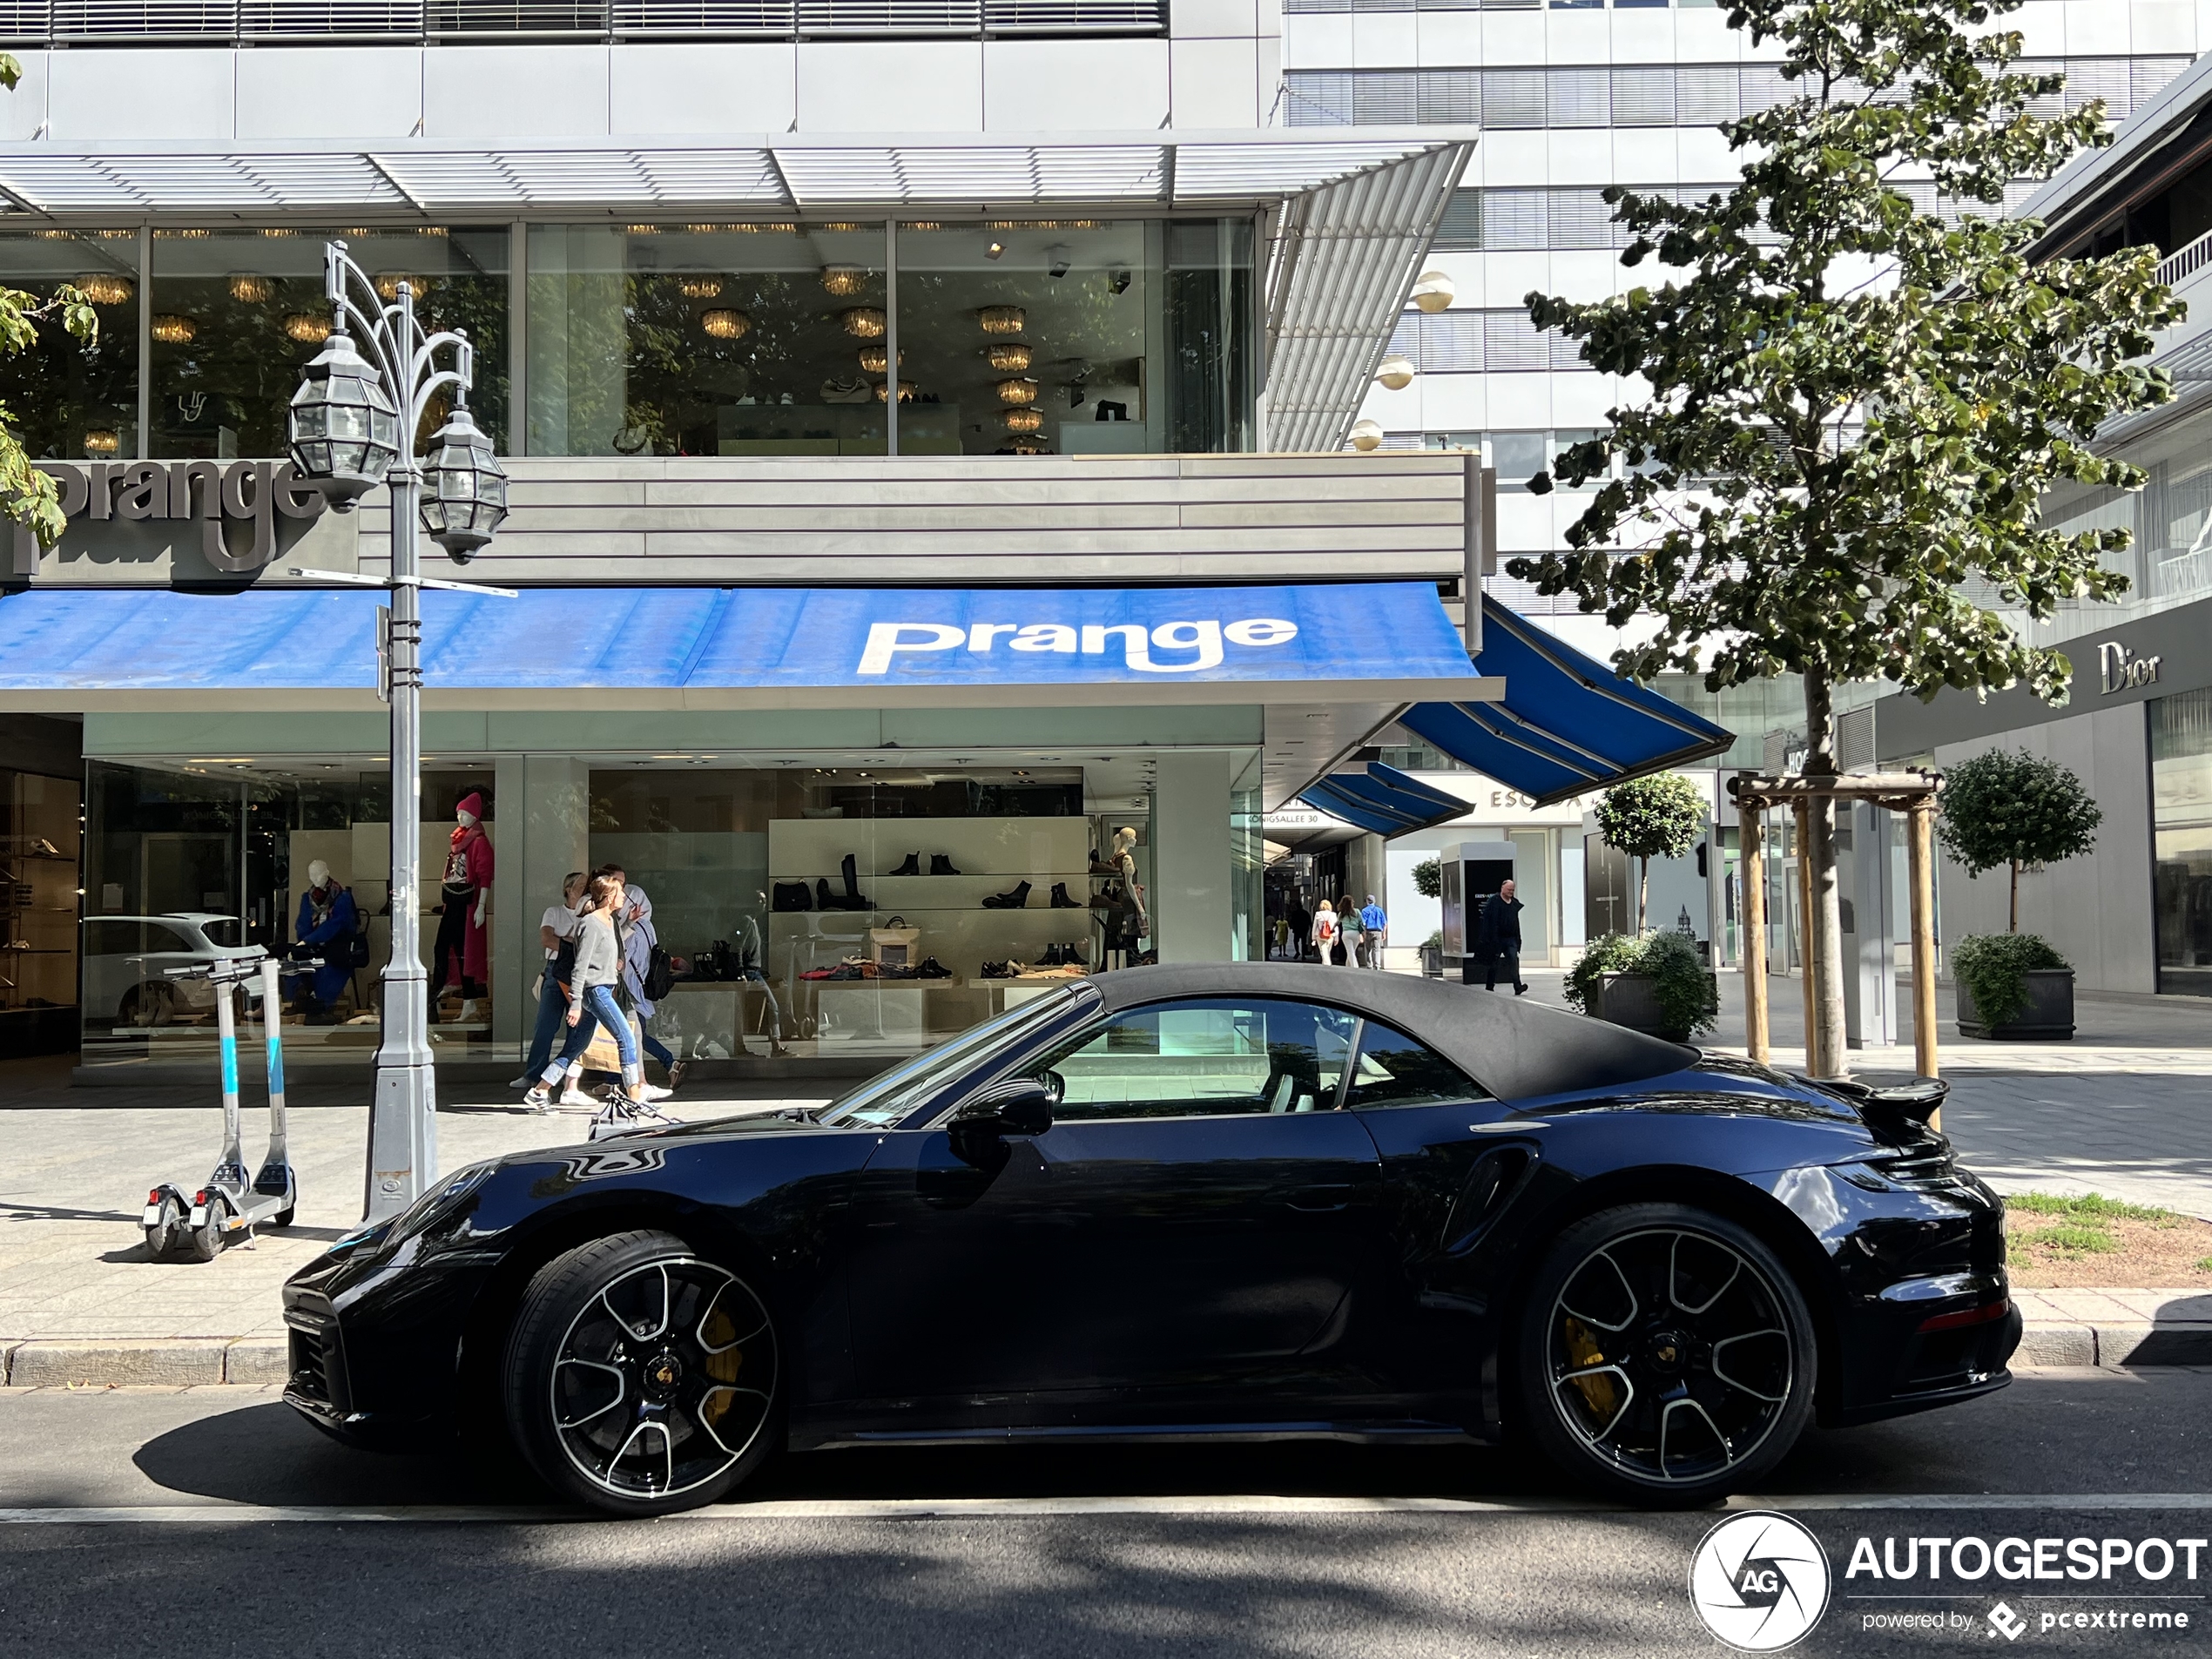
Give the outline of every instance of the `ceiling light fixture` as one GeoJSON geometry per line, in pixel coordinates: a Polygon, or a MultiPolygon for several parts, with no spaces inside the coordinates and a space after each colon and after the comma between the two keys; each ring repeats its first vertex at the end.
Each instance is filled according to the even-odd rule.
{"type": "Polygon", "coordinates": [[[1386,389],[1394,391],[1402,390],[1411,385],[1417,374],[1416,367],[1410,359],[1401,354],[1393,354],[1385,358],[1378,367],[1373,379],[1386,389]]]}
{"type": "Polygon", "coordinates": [[[169,314],[157,314],[151,319],[150,332],[153,340],[166,344],[190,343],[197,334],[197,320],[186,315],[169,314]]]}
{"type": "Polygon", "coordinates": [[[228,292],[233,300],[243,304],[262,304],[273,295],[274,281],[270,276],[260,273],[241,272],[232,273],[227,280],[228,292]]]}
{"type": "Polygon", "coordinates": [[[713,338],[733,341],[743,338],[752,328],[752,320],[748,313],[738,308],[718,307],[701,313],[700,325],[704,332],[713,338]]]}
{"type": "MultiPolygon", "coordinates": [[[[887,374],[889,368],[888,348],[886,344],[877,343],[861,346],[857,354],[860,365],[865,373],[878,375],[887,374]]],[[[899,354],[900,367],[903,368],[906,353],[902,347],[899,354]]]]}
{"type": "Polygon", "coordinates": [[[840,314],[840,322],[847,334],[861,340],[876,340],[883,338],[888,330],[885,311],[873,307],[853,307],[840,314]]]}
{"type": "MultiPolygon", "coordinates": [[[[899,382],[899,401],[902,403],[914,401],[918,391],[918,385],[914,381],[901,379],[899,382]]],[[[880,402],[888,402],[887,381],[876,383],[874,389],[875,400],[880,402]]]]}
{"type": "Polygon", "coordinates": [[[696,300],[712,300],[722,293],[723,282],[719,276],[699,273],[679,276],[677,280],[678,290],[685,298],[696,300]]]}
{"type": "Polygon", "coordinates": [[[1031,368],[1032,348],[1027,344],[1020,341],[992,345],[985,349],[985,355],[990,368],[1001,373],[1021,373],[1031,368]]]}
{"type": "Polygon", "coordinates": [[[98,305],[119,305],[128,302],[134,295],[135,285],[129,277],[111,273],[93,273],[78,277],[76,285],[92,304],[98,305]]]}
{"type": "Polygon", "coordinates": [[[981,308],[977,314],[978,324],[984,334],[995,336],[1013,336],[1022,334],[1026,320],[1025,311],[1020,307],[1007,305],[995,305],[981,308]]]}
{"type": "Polygon", "coordinates": [[[1032,408],[1019,408],[1007,410],[1001,417],[1005,427],[1010,433],[1028,434],[1039,431],[1043,422],[1042,413],[1032,408]]]}
{"type": "Polygon", "coordinates": [[[314,343],[324,340],[331,331],[329,319],[314,314],[302,312],[288,314],[282,319],[281,328],[289,339],[302,343],[314,343]]]}
{"type": "Polygon", "coordinates": [[[1436,314],[1448,309],[1455,295],[1455,287],[1449,276],[1439,270],[1432,269],[1422,273],[1417,280],[1410,296],[1416,307],[1426,314],[1436,314]]]}
{"type": "Polygon", "coordinates": [[[820,275],[821,285],[831,295],[840,298],[849,298],[860,293],[866,285],[867,274],[860,266],[843,264],[833,264],[823,267],[820,275]]]}
{"type": "Polygon", "coordinates": [[[1009,379],[998,383],[994,389],[1001,404],[1011,407],[1025,407],[1034,403],[1038,395],[1038,382],[1033,378],[1022,377],[1009,379]]]}
{"type": "Polygon", "coordinates": [[[1354,424],[1349,435],[1353,449],[1364,454],[1372,452],[1379,447],[1384,435],[1382,426],[1372,420],[1363,419],[1354,424]]]}

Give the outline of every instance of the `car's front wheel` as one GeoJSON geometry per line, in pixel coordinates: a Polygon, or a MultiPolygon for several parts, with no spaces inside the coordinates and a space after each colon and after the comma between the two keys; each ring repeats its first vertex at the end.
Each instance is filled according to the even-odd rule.
{"type": "Polygon", "coordinates": [[[625,1516],[667,1514],[714,1501],[766,1461],[780,1439],[779,1355],[774,1323],[765,1300],[735,1274],[666,1232],[633,1231],[597,1239],[559,1256],[536,1272],[524,1294],[507,1349],[504,1392],[510,1426],[521,1451],[541,1478],[563,1494],[625,1516]]]}
{"type": "Polygon", "coordinates": [[[1521,1409],[1534,1439],[1555,1465],[1578,1480],[1642,1505],[1702,1505],[1757,1480],[1785,1455],[1811,1418],[1817,1355],[1811,1318],[1800,1291],[1776,1254],[1750,1231],[1711,1212],[1674,1204],[1640,1204],[1608,1210],[1575,1224],[1555,1240],[1532,1279],[1520,1325],[1518,1366],[1521,1409]]]}

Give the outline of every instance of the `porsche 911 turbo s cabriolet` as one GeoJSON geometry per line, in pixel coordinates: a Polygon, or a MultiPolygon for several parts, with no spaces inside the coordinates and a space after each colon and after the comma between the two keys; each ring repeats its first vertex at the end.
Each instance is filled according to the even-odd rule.
{"type": "Polygon", "coordinates": [[[2003,1267],[2002,1204],[1927,1123],[1942,1088],[1817,1084],[1588,1019],[1433,981],[1317,967],[1250,963],[1133,968],[1055,988],[814,1109],[653,1129],[588,1145],[519,1153],[461,1170],[398,1217],[349,1234],[287,1285],[293,1406],[347,1442],[408,1450],[503,1433],[556,1492],[621,1514],[657,1514],[723,1498],[781,1448],[1017,1440],[1326,1438],[1412,1443],[1526,1437],[1576,1483],[1649,1505],[1696,1505],[1759,1479],[1813,1421],[1845,1426],[1959,1401],[2003,1386],[2020,1329],[2003,1267]]]}

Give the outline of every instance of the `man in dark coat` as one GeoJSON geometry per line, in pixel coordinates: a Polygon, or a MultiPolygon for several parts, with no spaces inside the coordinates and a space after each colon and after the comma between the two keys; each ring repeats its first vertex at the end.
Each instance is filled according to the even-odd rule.
{"type": "Polygon", "coordinates": [[[1502,882],[1499,891],[1486,900],[1482,907],[1480,936],[1487,949],[1488,968],[1485,988],[1494,990],[1501,962],[1504,962],[1515,995],[1525,994],[1529,988],[1521,978],[1519,959],[1521,945],[1520,914],[1524,907],[1515,895],[1515,883],[1509,878],[1502,882]]]}

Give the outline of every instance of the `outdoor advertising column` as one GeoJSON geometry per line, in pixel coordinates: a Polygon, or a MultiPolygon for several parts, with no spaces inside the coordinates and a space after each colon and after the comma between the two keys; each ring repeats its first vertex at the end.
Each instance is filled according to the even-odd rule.
{"type": "Polygon", "coordinates": [[[1230,761],[1227,753],[1217,752],[1160,752],[1155,788],[1153,862],[1155,889],[1150,899],[1154,941],[1161,963],[1227,961],[1231,957],[1232,927],[1230,761]]]}

